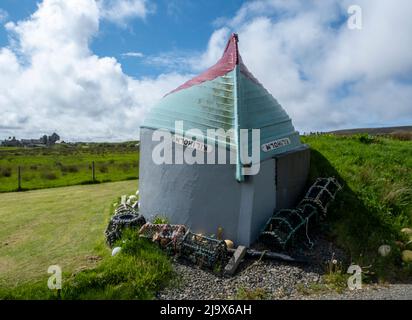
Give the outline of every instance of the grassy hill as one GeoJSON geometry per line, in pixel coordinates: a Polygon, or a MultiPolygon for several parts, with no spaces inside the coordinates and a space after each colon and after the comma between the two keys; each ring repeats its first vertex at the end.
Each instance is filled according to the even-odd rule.
{"type": "Polygon", "coordinates": [[[396,277],[401,264],[399,250],[394,241],[402,239],[400,232],[402,227],[412,227],[412,141],[400,141],[395,139],[365,135],[342,136],[330,135],[315,135],[302,138],[305,142],[311,146],[311,161],[310,182],[320,176],[336,176],[344,185],[344,189],[338,196],[336,202],[331,206],[328,217],[329,233],[334,236],[337,242],[348,251],[353,261],[365,266],[372,264],[378,277],[396,277]],[[394,253],[387,258],[378,257],[377,250],[381,244],[391,244],[394,253]]]}
{"type": "Polygon", "coordinates": [[[400,126],[396,127],[387,127],[369,128],[365,128],[347,129],[331,131],[330,133],[338,135],[349,135],[360,134],[381,135],[390,135],[402,133],[407,133],[412,134],[412,126],[400,126]]]}
{"type": "Polygon", "coordinates": [[[96,182],[102,182],[119,181],[138,178],[138,149],[135,142],[128,143],[86,143],[56,145],[49,148],[18,148],[0,147],[0,192],[15,191],[18,187],[18,167],[21,167],[21,187],[26,190],[65,186],[92,183],[92,162],[95,161],[95,172],[96,182]]]}

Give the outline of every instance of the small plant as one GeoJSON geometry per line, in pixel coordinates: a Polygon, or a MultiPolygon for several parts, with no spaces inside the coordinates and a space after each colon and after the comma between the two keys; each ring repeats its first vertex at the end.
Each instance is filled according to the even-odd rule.
{"type": "Polygon", "coordinates": [[[153,218],[153,224],[168,224],[169,222],[167,218],[163,216],[157,215],[153,218]]]}
{"type": "Polygon", "coordinates": [[[236,299],[241,300],[263,300],[268,299],[268,295],[267,291],[263,288],[258,288],[250,289],[242,287],[240,288],[239,288],[237,292],[236,299]]]}

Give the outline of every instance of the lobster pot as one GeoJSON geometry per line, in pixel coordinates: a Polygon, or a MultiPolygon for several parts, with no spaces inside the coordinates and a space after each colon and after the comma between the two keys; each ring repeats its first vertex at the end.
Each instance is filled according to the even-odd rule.
{"type": "Polygon", "coordinates": [[[164,249],[170,250],[172,254],[172,252],[178,251],[178,246],[181,242],[186,232],[185,226],[181,225],[159,224],[145,223],[147,224],[143,225],[139,231],[139,236],[159,243],[160,246],[164,249]]]}
{"type": "Polygon", "coordinates": [[[303,199],[295,209],[283,209],[276,212],[267,222],[260,236],[261,240],[270,246],[279,247],[283,249],[297,237],[306,234],[307,239],[312,246],[312,243],[307,235],[309,220],[314,218],[319,219],[319,214],[326,214],[329,203],[334,199],[337,192],[342,188],[335,178],[318,178],[308,191],[303,199]]]}
{"type": "Polygon", "coordinates": [[[115,209],[115,215],[111,218],[107,227],[105,231],[106,241],[109,246],[113,246],[115,242],[121,238],[124,229],[129,229],[133,228],[138,229],[146,223],[144,216],[139,214],[140,213],[129,205],[122,204],[115,209]]]}
{"type": "Polygon", "coordinates": [[[181,243],[180,248],[180,254],[183,258],[187,259],[193,263],[198,265],[202,267],[213,268],[219,265],[223,265],[226,259],[227,255],[227,249],[226,244],[224,241],[211,238],[199,235],[188,231],[184,237],[181,243]]]}
{"type": "Polygon", "coordinates": [[[326,214],[327,208],[330,202],[334,200],[336,193],[342,188],[335,178],[331,177],[332,178],[318,178],[313,185],[312,185],[299,205],[300,206],[304,204],[311,204],[317,206],[319,213],[326,214]]]}
{"type": "Polygon", "coordinates": [[[291,209],[284,209],[279,211],[272,217],[268,221],[261,235],[261,240],[265,243],[271,246],[276,246],[283,249],[298,235],[300,230],[304,230],[304,227],[308,222],[311,217],[317,214],[317,208],[309,204],[301,208],[291,209]]]}

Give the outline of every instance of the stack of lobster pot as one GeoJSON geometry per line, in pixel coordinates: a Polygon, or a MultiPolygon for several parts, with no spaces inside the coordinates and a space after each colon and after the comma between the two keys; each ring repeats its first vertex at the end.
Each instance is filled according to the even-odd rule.
{"type": "Polygon", "coordinates": [[[260,236],[260,240],[270,246],[284,249],[290,244],[295,242],[300,238],[306,235],[310,248],[313,244],[308,237],[308,227],[310,219],[315,218],[318,220],[326,215],[328,206],[334,199],[337,193],[342,187],[334,177],[328,178],[318,178],[315,182],[309,189],[305,196],[295,209],[283,209],[276,212],[268,221],[265,226],[263,231],[260,236]]]}
{"type": "Polygon", "coordinates": [[[127,204],[121,204],[116,208],[115,212],[110,221],[105,232],[106,240],[107,244],[111,247],[113,246],[115,242],[121,238],[123,230],[127,228],[133,228],[138,229],[147,222],[145,219],[136,209],[131,206],[127,204]]]}

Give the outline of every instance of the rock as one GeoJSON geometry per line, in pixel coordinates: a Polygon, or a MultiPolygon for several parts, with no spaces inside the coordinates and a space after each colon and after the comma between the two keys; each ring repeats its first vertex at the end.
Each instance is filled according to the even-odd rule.
{"type": "Polygon", "coordinates": [[[228,240],[224,240],[228,249],[232,249],[234,246],[234,245],[233,241],[226,239],[228,240]]]}
{"type": "Polygon", "coordinates": [[[404,248],[404,243],[400,241],[395,241],[395,243],[400,249],[404,248]]]}
{"type": "Polygon", "coordinates": [[[226,266],[224,270],[226,274],[231,275],[232,275],[235,273],[237,268],[245,255],[247,250],[245,246],[239,246],[236,250],[226,266]]]}
{"type": "Polygon", "coordinates": [[[115,256],[117,254],[121,251],[121,247],[117,247],[113,248],[112,252],[112,256],[115,256]]]}
{"type": "Polygon", "coordinates": [[[402,252],[402,260],[407,263],[411,263],[412,261],[412,250],[405,250],[403,251],[402,252]]]}
{"type": "Polygon", "coordinates": [[[412,229],[410,228],[404,228],[400,231],[405,234],[411,239],[412,239],[412,229]]]}
{"type": "Polygon", "coordinates": [[[388,256],[391,251],[391,247],[388,245],[381,245],[378,249],[378,253],[383,257],[384,257],[388,256]]]}

